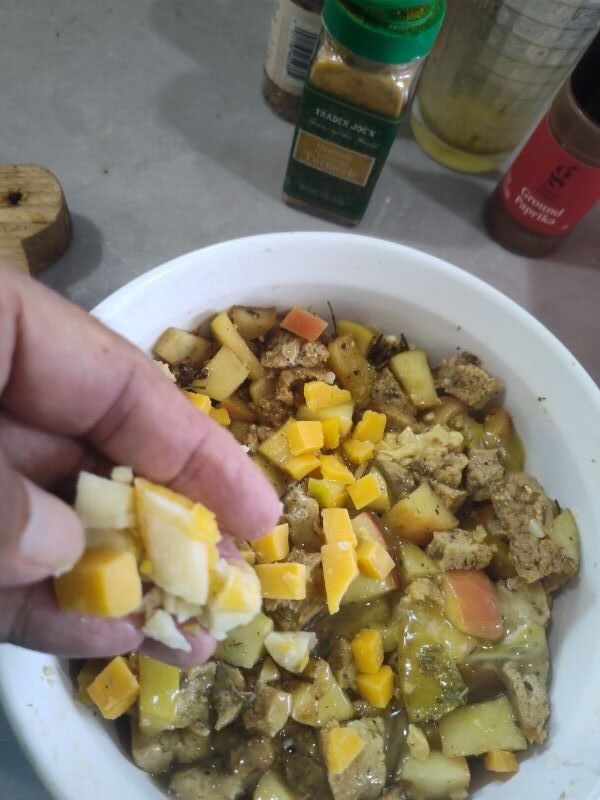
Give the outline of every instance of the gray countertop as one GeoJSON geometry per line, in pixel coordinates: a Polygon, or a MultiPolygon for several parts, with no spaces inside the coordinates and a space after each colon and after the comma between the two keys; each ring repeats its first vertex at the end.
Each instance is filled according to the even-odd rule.
{"type": "MultiPolygon", "coordinates": [[[[293,230],[338,230],[334,226],[286,207],[280,199],[292,128],[271,113],[260,95],[261,68],[270,12],[270,0],[129,0],[122,2],[79,0],[3,0],[0,36],[1,163],[39,162],[54,172],[62,183],[75,222],[74,242],[63,259],[42,274],[42,281],[88,309],[135,276],[179,254],[219,241],[261,232],[293,230]]],[[[527,308],[565,343],[596,380],[600,380],[597,309],[600,292],[600,206],[588,215],[557,254],[539,262],[509,255],[486,236],[481,223],[482,204],[498,176],[464,176],[444,170],[423,154],[405,130],[398,139],[358,232],[398,241],[444,258],[483,278],[527,308]]],[[[48,797],[24,759],[0,711],[0,785],[7,800],[44,800],[48,797]]]]}

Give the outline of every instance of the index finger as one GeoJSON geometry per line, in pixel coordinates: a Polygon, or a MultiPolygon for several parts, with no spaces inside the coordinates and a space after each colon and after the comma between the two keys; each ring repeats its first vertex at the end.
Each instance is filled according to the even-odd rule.
{"type": "Polygon", "coordinates": [[[3,405],[17,418],[54,433],[85,438],[113,461],[133,467],[134,471],[208,505],[215,512],[223,529],[242,538],[260,536],[276,524],[281,508],[275,493],[232,436],[193,406],[174,385],[167,381],[153,362],[132,345],[65,300],[12,269],[0,266],[0,389],[3,405]]]}

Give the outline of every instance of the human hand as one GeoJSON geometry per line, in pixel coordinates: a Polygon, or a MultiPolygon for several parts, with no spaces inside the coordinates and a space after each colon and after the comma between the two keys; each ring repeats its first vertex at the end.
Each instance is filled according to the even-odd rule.
{"type": "Polygon", "coordinates": [[[84,532],[74,510],[46,490],[66,476],[105,457],[115,463],[131,466],[135,472],[206,504],[216,513],[222,530],[240,538],[258,537],[275,525],[281,508],[275,494],[232,437],[190,403],[149,358],[81,310],[15,270],[0,264],[0,640],[39,650],[76,657],[108,656],[139,648],[184,667],[205,661],[216,645],[210,635],[186,636],[192,647],[189,653],[171,650],[143,637],[137,617],[115,620],[62,614],[57,608],[49,577],[70,567],[84,551],[84,532]]]}

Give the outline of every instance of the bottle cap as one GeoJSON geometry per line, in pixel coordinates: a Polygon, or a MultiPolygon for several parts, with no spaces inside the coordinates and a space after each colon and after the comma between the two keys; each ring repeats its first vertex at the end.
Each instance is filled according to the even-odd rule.
{"type": "Polygon", "coordinates": [[[441,27],[445,12],[445,0],[430,0],[426,2],[415,0],[325,0],[323,12],[323,22],[329,34],[344,47],[363,58],[388,64],[403,64],[425,56],[429,53],[441,27]]]}
{"type": "Polygon", "coordinates": [[[598,33],[576,66],[571,76],[571,87],[574,98],[580,107],[595,123],[600,124],[600,33],[598,33]]]}

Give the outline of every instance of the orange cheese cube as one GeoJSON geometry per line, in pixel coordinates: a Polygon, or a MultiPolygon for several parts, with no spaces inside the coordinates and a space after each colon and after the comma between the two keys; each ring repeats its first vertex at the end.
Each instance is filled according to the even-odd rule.
{"type": "Polygon", "coordinates": [[[328,384],[323,381],[312,381],[304,384],[304,395],[307,407],[311,411],[317,411],[331,407],[351,402],[352,398],[351,393],[347,390],[328,384]]]}
{"type": "Polygon", "coordinates": [[[385,547],[376,541],[363,541],[357,549],[357,562],[360,573],[367,577],[379,580],[384,580],[395,566],[395,563],[385,547]]]}
{"type": "Polygon", "coordinates": [[[113,720],[121,716],[133,705],[139,693],[139,684],[124,658],[120,656],[113,659],[97,676],[87,688],[88,695],[98,708],[105,719],[113,720]]]}
{"type": "Polygon", "coordinates": [[[324,441],[323,428],[320,421],[300,421],[292,420],[287,429],[287,435],[290,451],[293,456],[299,456],[308,453],[313,453],[323,447],[324,441]]]}
{"type": "Polygon", "coordinates": [[[337,416],[332,418],[324,419],[321,422],[323,428],[324,440],[323,448],[327,450],[335,449],[339,446],[340,440],[340,420],[337,416]]]}
{"type": "Polygon", "coordinates": [[[211,409],[212,403],[211,399],[207,395],[186,390],[183,390],[184,395],[192,402],[194,406],[204,413],[209,414],[211,409]]]}
{"type": "Polygon", "coordinates": [[[257,565],[255,570],[261,585],[262,597],[267,599],[302,600],[306,598],[306,566],[295,562],[286,562],[257,565]]]}
{"type": "Polygon", "coordinates": [[[364,749],[365,742],[355,728],[349,727],[338,727],[325,731],[322,735],[322,742],[323,754],[329,774],[335,775],[344,771],[364,749]]]}
{"type": "Polygon", "coordinates": [[[334,455],[321,455],[319,459],[320,463],[321,472],[324,479],[338,482],[347,485],[354,483],[355,481],[354,475],[338,457],[334,455]]]}
{"type": "Polygon", "coordinates": [[[384,665],[374,674],[359,673],[356,678],[356,687],[358,692],[364,699],[376,708],[385,709],[389,703],[393,695],[394,687],[393,671],[389,665],[384,665]]]}
{"type": "Polygon", "coordinates": [[[378,500],[382,494],[380,485],[373,474],[367,474],[352,485],[348,487],[348,492],[353,502],[356,509],[359,510],[378,500]]]}
{"type": "Polygon", "coordinates": [[[88,694],[87,689],[100,673],[106,664],[100,659],[88,659],[78,673],[76,677],[77,692],[75,696],[78,701],[88,705],[92,705],[92,701],[88,694]]]}
{"type": "Polygon", "coordinates": [[[347,491],[345,485],[332,481],[309,478],[308,485],[308,494],[316,500],[321,508],[340,508],[345,505],[347,498],[347,491]]]}
{"type": "Polygon", "coordinates": [[[294,479],[299,480],[305,477],[319,467],[319,459],[313,454],[307,453],[299,456],[293,456],[285,461],[282,466],[285,471],[294,479]]]}
{"type": "Polygon", "coordinates": [[[484,761],[484,766],[486,770],[494,772],[509,773],[516,773],[518,770],[518,762],[513,752],[504,750],[491,750],[485,754],[484,761]]]}
{"type": "Polygon", "coordinates": [[[326,544],[321,547],[322,564],[327,602],[329,612],[334,615],[339,609],[341,600],[351,583],[358,576],[358,570],[355,551],[352,545],[345,540],[331,544],[326,544]]]}
{"type": "Polygon", "coordinates": [[[346,439],[342,444],[342,449],[348,460],[357,465],[360,465],[367,462],[373,457],[374,447],[373,443],[368,441],[360,441],[354,438],[346,439]]]}
{"type": "Polygon", "coordinates": [[[323,509],[321,513],[323,524],[324,534],[327,544],[332,544],[337,542],[348,541],[354,548],[357,543],[357,539],[348,512],[345,508],[333,508],[329,509],[323,509]]]}
{"type": "Polygon", "coordinates": [[[362,673],[374,675],[378,673],[383,663],[384,654],[382,634],[379,630],[366,628],[359,631],[352,640],[351,647],[354,663],[359,673],[362,673]]]}
{"type": "Polygon", "coordinates": [[[210,417],[216,422],[221,425],[225,427],[229,426],[231,423],[231,419],[229,413],[226,408],[221,406],[217,408],[211,408],[210,413],[210,417]]]}
{"type": "Polygon", "coordinates": [[[142,586],[135,557],[131,552],[108,548],[95,548],[86,551],[71,570],[55,579],[54,588],[58,606],[63,612],[115,618],[131,613],[139,607],[142,599],[142,586]]]}
{"type": "Polygon", "coordinates": [[[251,542],[251,546],[257,557],[258,563],[270,563],[280,561],[286,558],[289,553],[289,527],[288,522],[277,526],[264,536],[251,542]]]}
{"type": "Polygon", "coordinates": [[[357,423],[353,432],[353,437],[360,441],[369,441],[375,444],[379,443],[383,438],[387,419],[385,414],[370,410],[364,412],[360,421],[357,423]]]}

